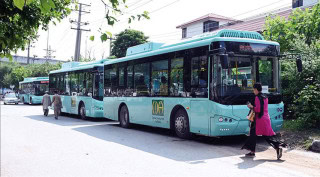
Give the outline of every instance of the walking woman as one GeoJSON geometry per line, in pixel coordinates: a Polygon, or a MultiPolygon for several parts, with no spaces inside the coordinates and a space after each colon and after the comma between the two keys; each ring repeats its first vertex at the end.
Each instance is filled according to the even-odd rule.
{"type": "Polygon", "coordinates": [[[255,97],[254,105],[248,104],[247,106],[255,112],[255,117],[253,121],[251,122],[250,127],[250,135],[244,145],[241,149],[246,149],[250,151],[250,152],[245,155],[247,156],[254,157],[255,155],[256,141],[258,135],[259,135],[263,136],[268,143],[269,144],[276,150],[277,155],[277,159],[280,159],[282,156],[282,148],[279,146],[285,147],[286,145],[275,138],[275,133],[272,128],[271,125],[270,117],[268,111],[268,99],[265,95],[261,93],[262,89],[261,83],[257,83],[253,85],[255,97]]]}

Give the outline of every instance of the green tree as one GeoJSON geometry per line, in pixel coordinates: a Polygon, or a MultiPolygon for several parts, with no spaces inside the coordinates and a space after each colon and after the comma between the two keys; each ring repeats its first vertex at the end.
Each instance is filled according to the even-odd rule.
{"type": "Polygon", "coordinates": [[[5,86],[5,82],[4,81],[6,74],[11,73],[13,66],[5,63],[0,62],[0,88],[5,87],[6,87],[8,86],[5,86]]]}
{"type": "Polygon", "coordinates": [[[278,16],[274,18],[268,17],[265,26],[265,30],[263,34],[266,39],[276,41],[280,43],[281,52],[286,56],[281,58],[281,84],[283,95],[283,100],[285,104],[285,113],[287,118],[295,119],[297,128],[320,128],[320,70],[320,22],[320,4],[318,4],[309,9],[302,10],[298,9],[294,10],[287,20],[278,16]],[[295,60],[299,55],[303,62],[303,70],[301,73],[297,72],[296,62],[295,60]]]}
{"type": "Polygon", "coordinates": [[[118,58],[126,56],[126,52],[129,47],[145,43],[147,42],[148,37],[144,35],[144,33],[140,31],[129,29],[127,29],[123,31],[116,35],[116,39],[112,44],[112,48],[111,55],[113,55],[117,57],[118,58]]]}
{"type": "Polygon", "coordinates": [[[294,10],[292,14],[288,17],[288,21],[278,16],[272,19],[272,15],[266,18],[265,29],[263,33],[265,39],[274,41],[278,41],[281,47],[281,52],[286,52],[291,51],[294,47],[294,41],[297,37],[304,40],[307,45],[311,45],[313,41],[320,39],[320,4],[318,3],[310,9],[309,8],[303,9],[298,8],[294,10]]]}
{"type": "Polygon", "coordinates": [[[43,29],[47,29],[50,21],[56,20],[60,21],[60,20],[68,15],[71,11],[69,7],[71,0],[2,0],[0,4],[0,57],[7,57],[12,58],[10,54],[11,52],[15,52],[19,49],[24,50],[27,43],[31,40],[36,39],[36,35],[38,30],[41,25],[43,29]]]}
{"type": "Polygon", "coordinates": [[[56,70],[61,68],[61,63],[55,64],[51,64],[47,62],[43,64],[34,64],[23,66],[19,64],[15,63],[11,64],[8,67],[8,64],[2,64],[0,68],[0,77],[2,77],[1,84],[2,87],[9,88],[10,85],[15,85],[15,89],[18,89],[20,80],[21,81],[27,77],[43,77],[48,76],[49,72],[53,70],[56,70]]]}
{"type": "Polygon", "coordinates": [[[33,64],[25,66],[26,70],[28,70],[30,72],[28,76],[29,77],[41,77],[48,76],[49,72],[53,70],[56,70],[61,68],[61,63],[55,64],[51,64],[48,62],[47,62],[43,64],[33,64]]]}

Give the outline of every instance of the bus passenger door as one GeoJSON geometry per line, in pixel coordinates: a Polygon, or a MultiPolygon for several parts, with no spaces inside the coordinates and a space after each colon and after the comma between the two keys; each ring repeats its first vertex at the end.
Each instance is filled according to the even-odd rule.
{"type": "Polygon", "coordinates": [[[72,94],[70,98],[70,105],[71,107],[70,112],[74,114],[78,114],[78,112],[76,108],[77,108],[77,92],[72,92],[72,94]]]}

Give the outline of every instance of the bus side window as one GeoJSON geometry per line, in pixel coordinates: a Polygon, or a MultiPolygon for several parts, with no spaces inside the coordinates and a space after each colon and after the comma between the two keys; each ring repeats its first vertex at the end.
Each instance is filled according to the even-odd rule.
{"type": "Polygon", "coordinates": [[[104,78],[104,87],[105,91],[104,92],[105,96],[111,96],[111,69],[105,69],[104,78]]]}
{"type": "Polygon", "coordinates": [[[191,60],[191,95],[194,97],[208,97],[208,58],[206,54],[203,49],[205,48],[197,48],[199,49],[194,49],[191,60]]]}
{"type": "Polygon", "coordinates": [[[125,94],[127,96],[132,96],[133,92],[133,87],[134,89],[133,85],[134,81],[133,83],[133,65],[129,65],[128,67],[127,65],[127,80],[126,80],[127,82],[125,94]]]}
{"type": "Polygon", "coordinates": [[[168,94],[168,60],[160,60],[162,61],[158,61],[152,62],[152,95],[159,96],[167,96],[168,94]]]}
{"type": "Polygon", "coordinates": [[[183,57],[179,58],[175,58],[171,60],[171,65],[170,82],[171,80],[170,87],[170,95],[173,96],[184,96],[184,92],[183,75],[183,70],[184,62],[183,57]]]}
{"type": "Polygon", "coordinates": [[[145,63],[141,64],[138,64],[134,66],[134,70],[135,74],[134,79],[134,83],[136,94],[136,96],[149,96],[149,92],[150,74],[150,70],[149,63],[145,63]]]}

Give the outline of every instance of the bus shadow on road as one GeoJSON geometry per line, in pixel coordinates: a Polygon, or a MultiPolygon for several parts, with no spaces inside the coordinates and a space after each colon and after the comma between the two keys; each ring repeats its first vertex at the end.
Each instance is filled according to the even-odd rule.
{"type": "MultiPolygon", "coordinates": [[[[206,163],[207,160],[232,156],[237,156],[245,153],[240,149],[246,137],[240,136],[234,137],[216,138],[200,136],[195,136],[193,140],[184,140],[174,136],[172,132],[166,129],[149,127],[147,126],[135,125],[129,129],[125,129],[117,125],[103,124],[105,125],[99,125],[80,127],[73,128],[74,130],[105,141],[119,144],[142,151],[156,155],[178,161],[182,161],[191,164],[206,163]]],[[[259,151],[263,151],[264,149],[259,148],[259,151]]]]}
{"type": "Polygon", "coordinates": [[[26,117],[35,120],[50,123],[62,126],[67,126],[90,125],[97,123],[114,123],[114,122],[107,119],[102,118],[98,118],[85,120],[80,120],[82,119],[75,117],[77,116],[68,116],[70,115],[64,116],[59,116],[59,119],[57,120],[55,119],[53,114],[49,114],[48,116],[40,115],[34,115],[24,116],[26,117]]]}

